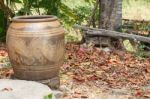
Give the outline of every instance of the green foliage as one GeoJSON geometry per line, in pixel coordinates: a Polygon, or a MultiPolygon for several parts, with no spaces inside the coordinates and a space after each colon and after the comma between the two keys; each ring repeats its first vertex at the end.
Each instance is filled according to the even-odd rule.
{"type": "Polygon", "coordinates": [[[61,3],[59,7],[61,11],[70,17],[72,17],[74,19],[78,18],[77,17],[74,12],[75,11],[71,11],[73,10],[71,9],[67,6],[65,4],[61,3]]]}
{"type": "Polygon", "coordinates": [[[78,7],[74,9],[73,8],[74,12],[78,15],[77,16],[76,24],[80,24],[87,20],[88,20],[89,17],[91,13],[90,13],[92,8],[89,6],[80,6],[78,7]]]}
{"type": "Polygon", "coordinates": [[[4,13],[0,8],[0,40],[3,40],[5,37],[6,28],[5,25],[6,27],[5,20],[6,20],[4,14],[4,13]]]}
{"type": "Polygon", "coordinates": [[[149,51],[140,50],[136,52],[135,55],[136,57],[141,58],[150,58],[150,51],[149,51]]]}
{"type": "Polygon", "coordinates": [[[22,3],[21,0],[12,0],[12,2],[18,3],[22,3]]]}
{"type": "MultiPolygon", "coordinates": [[[[66,0],[7,0],[3,3],[13,11],[16,16],[25,15],[41,15],[45,14],[50,15],[56,15],[61,21],[63,25],[67,28],[69,28],[76,23],[78,23],[80,24],[86,20],[89,15],[91,10],[90,11],[90,6],[92,7],[93,2],[95,2],[95,0],[87,0],[75,1],[77,2],[81,2],[79,6],[81,6],[73,9],[72,10],[70,6],[65,4],[65,2],[68,2],[68,0],[64,1],[66,0]],[[86,4],[87,6],[82,6],[86,4]]],[[[71,5],[73,0],[69,0],[71,5]]],[[[1,28],[0,31],[2,31],[1,28]]]]}
{"type": "Polygon", "coordinates": [[[47,12],[45,13],[48,14],[58,15],[59,11],[59,5],[61,5],[61,0],[43,0],[41,1],[40,1],[38,6],[40,7],[38,8],[45,8],[43,9],[47,12]]]}
{"type": "Polygon", "coordinates": [[[69,26],[73,24],[77,18],[77,17],[73,10],[71,9],[66,5],[61,1],[63,0],[19,0],[18,4],[19,3],[21,2],[21,6],[22,5],[20,9],[17,9],[17,11],[16,15],[33,15],[37,14],[41,15],[43,14],[52,15],[56,15],[60,20],[61,18],[61,20],[63,24],[67,24],[69,26]]]}
{"type": "Polygon", "coordinates": [[[1,9],[0,11],[0,32],[1,34],[4,30],[4,13],[1,9]]]}
{"type": "Polygon", "coordinates": [[[44,96],[44,99],[52,99],[52,94],[48,94],[50,95],[44,96]]]}
{"type": "Polygon", "coordinates": [[[78,38],[78,37],[70,35],[67,35],[65,36],[66,42],[75,42],[79,41],[78,38]]]}
{"type": "MultiPolygon", "coordinates": [[[[7,0],[3,2],[6,6],[10,8],[15,15],[15,16],[26,15],[44,15],[42,14],[50,15],[54,15],[58,17],[63,25],[69,33],[70,31],[72,26],[77,23],[80,24],[86,20],[88,16],[90,12],[89,7],[87,10],[87,7],[82,7],[75,9],[73,9],[64,3],[69,1],[61,0],[7,0]],[[86,18],[84,18],[85,16],[86,18]]],[[[4,38],[5,37],[2,37],[6,35],[6,30],[7,26],[6,25],[8,16],[7,18],[4,18],[4,14],[3,11],[0,11],[0,37],[4,38]]],[[[90,4],[95,0],[81,0],[84,1],[83,4],[84,6],[84,3],[90,4]]],[[[70,37],[66,37],[72,41],[72,36],[70,37]]],[[[74,39],[73,37],[73,41],[77,39],[76,38],[74,39]]],[[[72,1],[70,0],[71,2],[69,3],[72,3],[72,1]]],[[[80,4],[82,4],[81,2],[80,4]]]]}

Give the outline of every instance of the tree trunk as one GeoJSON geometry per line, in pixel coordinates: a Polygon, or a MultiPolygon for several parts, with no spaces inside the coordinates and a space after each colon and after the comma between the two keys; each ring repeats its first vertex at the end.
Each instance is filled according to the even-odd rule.
{"type": "Polygon", "coordinates": [[[101,14],[100,19],[100,28],[105,29],[112,30],[116,30],[121,26],[122,22],[122,0],[100,0],[100,5],[101,9],[100,10],[101,14]]]}
{"type": "MultiPolygon", "coordinates": [[[[103,29],[111,30],[115,30],[117,31],[120,27],[122,23],[122,0],[99,0],[100,2],[99,1],[100,11],[100,28],[103,29]]],[[[123,40],[113,39],[108,37],[102,36],[104,37],[99,37],[102,38],[103,41],[99,41],[101,46],[103,45],[103,42],[108,41],[107,44],[108,42],[108,47],[118,48],[123,49],[123,45],[122,42],[119,42],[123,40]]]]}

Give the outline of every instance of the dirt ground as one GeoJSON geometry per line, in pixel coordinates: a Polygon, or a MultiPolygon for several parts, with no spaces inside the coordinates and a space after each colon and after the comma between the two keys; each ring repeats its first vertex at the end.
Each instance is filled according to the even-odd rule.
{"type": "MultiPolygon", "coordinates": [[[[61,99],[150,99],[150,59],[137,58],[134,55],[127,52],[119,51],[104,50],[100,48],[90,47],[82,46],[84,45],[67,44],[66,46],[66,50],[65,61],[63,65],[64,66],[61,66],[60,76],[61,82],[60,89],[63,93],[61,97],[61,99]]],[[[13,73],[13,71],[9,62],[7,51],[1,49],[0,54],[0,78],[9,78],[13,73]]]]}

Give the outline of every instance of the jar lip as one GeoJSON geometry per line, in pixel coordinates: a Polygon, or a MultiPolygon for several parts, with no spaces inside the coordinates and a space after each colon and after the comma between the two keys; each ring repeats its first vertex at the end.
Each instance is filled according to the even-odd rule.
{"type": "Polygon", "coordinates": [[[17,16],[12,19],[12,22],[42,22],[53,21],[57,20],[57,17],[52,15],[34,15],[32,16],[17,16]]]}

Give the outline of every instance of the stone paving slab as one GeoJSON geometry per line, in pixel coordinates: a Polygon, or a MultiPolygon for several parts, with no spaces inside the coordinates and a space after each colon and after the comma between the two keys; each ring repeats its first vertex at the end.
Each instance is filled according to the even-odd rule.
{"type": "MultiPolygon", "coordinates": [[[[47,86],[43,84],[32,81],[18,80],[2,79],[0,79],[0,99],[44,99],[44,96],[46,96],[50,94],[52,94],[52,90],[47,86]]],[[[53,94],[52,99],[56,99],[54,95],[53,94]]]]}

